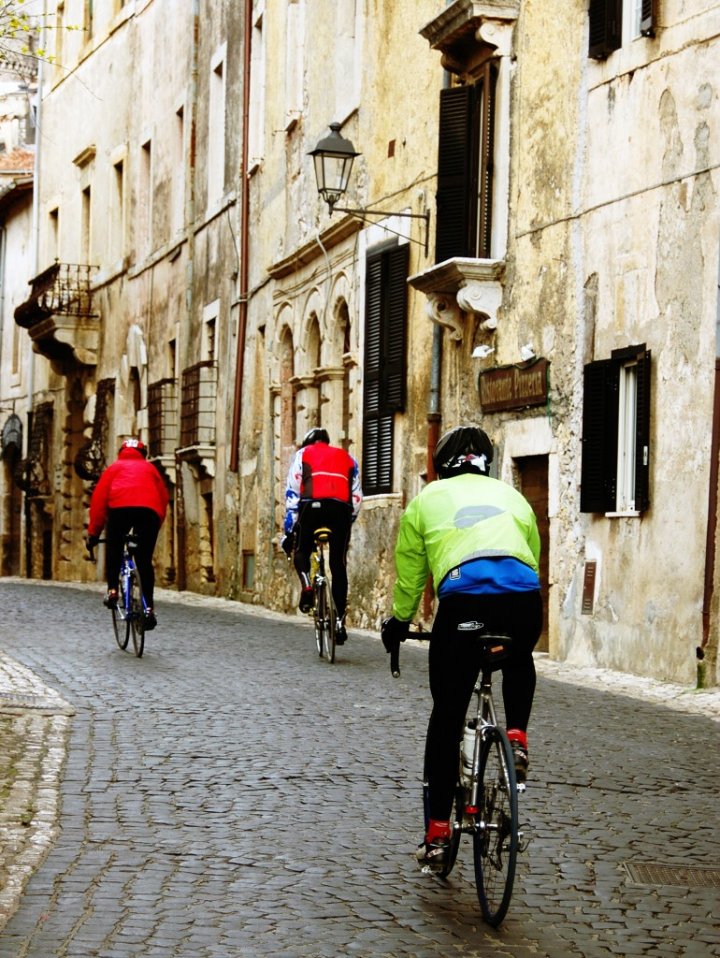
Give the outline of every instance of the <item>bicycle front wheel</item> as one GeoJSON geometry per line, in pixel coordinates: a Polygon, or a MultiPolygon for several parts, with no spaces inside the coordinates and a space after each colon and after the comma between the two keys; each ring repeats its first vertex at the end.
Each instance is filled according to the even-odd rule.
{"type": "Polygon", "coordinates": [[[517,787],[512,750],[505,730],[494,727],[486,733],[481,751],[479,809],[473,840],[476,886],[483,917],[491,926],[498,926],[504,918],[510,903],[514,880],[518,847],[518,806],[517,787]]]}
{"type": "MultiPolygon", "coordinates": [[[[130,633],[130,623],[122,614],[120,608],[116,607],[111,610],[114,633],[118,647],[122,650],[126,650],[129,641],[130,633]]],[[[118,587],[118,605],[124,604],[124,584],[121,577],[118,587]]]]}
{"type": "Polygon", "coordinates": [[[142,656],[144,649],[144,613],[141,582],[138,570],[134,568],[131,573],[129,589],[129,613],[128,618],[132,635],[135,654],[138,658],[142,656]]]}

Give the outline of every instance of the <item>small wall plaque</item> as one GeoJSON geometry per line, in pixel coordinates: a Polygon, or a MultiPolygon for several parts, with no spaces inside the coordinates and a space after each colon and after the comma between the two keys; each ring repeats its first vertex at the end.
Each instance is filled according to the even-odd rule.
{"type": "Polygon", "coordinates": [[[589,615],[593,613],[594,605],[595,584],[597,564],[596,560],[590,560],[585,562],[584,573],[581,615],[589,615]]]}

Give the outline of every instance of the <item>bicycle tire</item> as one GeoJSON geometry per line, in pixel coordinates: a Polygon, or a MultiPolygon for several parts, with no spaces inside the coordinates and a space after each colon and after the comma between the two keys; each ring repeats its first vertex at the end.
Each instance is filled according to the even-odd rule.
{"type": "MultiPolygon", "coordinates": [[[[111,611],[114,632],[117,645],[121,650],[126,651],[129,642],[130,634],[129,622],[118,607],[114,607],[111,611]]],[[[124,604],[125,598],[123,578],[121,577],[118,584],[118,595],[117,604],[124,604]]]]}
{"type": "Polygon", "coordinates": [[[332,595],[332,588],[330,576],[326,576],[324,586],[326,593],[326,618],[325,641],[325,657],[330,664],[335,663],[337,616],[334,601],[332,595]]]}
{"type": "Polygon", "coordinates": [[[134,568],[130,571],[129,588],[129,611],[128,620],[132,634],[134,651],[137,658],[142,657],[144,649],[144,612],[141,581],[138,570],[134,568]]]}
{"type": "Polygon", "coordinates": [[[314,628],[317,651],[320,658],[323,656],[324,644],[323,632],[324,628],[324,603],[325,597],[322,584],[316,580],[312,585],[315,591],[313,613],[314,628]]]}
{"type": "Polygon", "coordinates": [[[513,754],[506,732],[494,726],[486,732],[481,750],[479,809],[473,840],[476,887],[484,920],[496,928],[502,921],[508,909],[513,889],[518,849],[518,799],[513,754]]]}

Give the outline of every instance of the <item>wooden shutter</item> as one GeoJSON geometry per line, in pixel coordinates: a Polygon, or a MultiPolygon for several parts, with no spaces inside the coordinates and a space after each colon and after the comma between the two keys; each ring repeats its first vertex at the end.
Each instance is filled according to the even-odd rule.
{"type": "Polygon", "coordinates": [[[406,336],[407,284],[409,253],[409,244],[403,244],[391,250],[386,254],[387,278],[385,286],[387,295],[384,329],[385,362],[383,372],[383,411],[404,411],[406,396],[406,336]]]}
{"type": "Polygon", "coordinates": [[[477,144],[478,160],[472,165],[478,170],[477,185],[476,229],[471,248],[471,255],[483,258],[490,258],[494,161],[495,93],[497,70],[494,64],[489,61],[484,67],[482,80],[477,83],[475,89],[474,128],[477,132],[477,144]]]}
{"type": "Polygon", "coordinates": [[[471,169],[472,123],[474,93],[472,85],[442,89],[440,97],[437,206],[436,227],[436,263],[455,257],[467,257],[472,255],[469,244],[471,213],[470,209],[472,196],[471,169]]]}
{"type": "Polygon", "coordinates": [[[641,13],[640,31],[643,36],[650,37],[654,37],[657,20],[657,0],[642,0],[641,13]]]}
{"type": "Polygon", "coordinates": [[[363,453],[363,488],[367,495],[391,492],[393,469],[393,436],[394,412],[404,410],[406,395],[406,332],[407,284],[409,244],[387,248],[368,257],[366,265],[366,284],[363,453]]]}
{"type": "Polygon", "coordinates": [[[635,489],[635,509],[641,512],[649,508],[649,470],[650,448],[650,388],[651,352],[643,350],[638,354],[637,365],[637,413],[636,436],[635,489]]]}
{"type": "Polygon", "coordinates": [[[622,0],[590,0],[589,17],[589,57],[596,59],[605,59],[608,55],[621,46],[622,38],[622,0]]]}
{"type": "Polygon", "coordinates": [[[606,512],[615,510],[616,494],[618,420],[618,363],[613,360],[602,360],[585,365],[584,373],[582,455],[580,512],[606,512]]]}

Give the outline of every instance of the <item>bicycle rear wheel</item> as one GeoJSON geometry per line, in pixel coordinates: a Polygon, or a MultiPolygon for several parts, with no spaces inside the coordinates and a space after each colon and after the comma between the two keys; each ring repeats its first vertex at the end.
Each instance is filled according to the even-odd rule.
{"type": "Polygon", "coordinates": [[[326,577],[318,586],[316,602],[317,611],[316,624],[316,638],[318,642],[319,654],[330,663],[334,663],[335,657],[335,631],[336,627],[334,606],[331,593],[329,581],[326,577]]]}
{"type": "Polygon", "coordinates": [[[487,732],[482,745],[480,772],[479,816],[473,838],[476,886],[483,917],[491,926],[498,926],[506,914],[512,894],[518,848],[518,804],[516,780],[512,750],[505,731],[494,727],[487,732]]]}
{"type": "Polygon", "coordinates": [[[138,570],[134,568],[130,574],[130,585],[129,589],[130,605],[128,618],[134,646],[135,654],[138,658],[142,656],[144,649],[144,613],[141,582],[138,570]]]}

